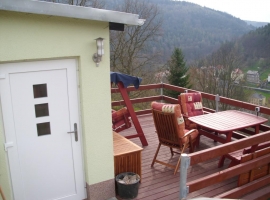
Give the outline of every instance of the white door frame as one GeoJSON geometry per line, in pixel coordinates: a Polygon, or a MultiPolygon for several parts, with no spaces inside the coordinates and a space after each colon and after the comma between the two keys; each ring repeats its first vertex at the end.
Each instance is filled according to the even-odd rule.
{"type": "MultiPolygon", "coordinates": [[[[77,97],[75,98],[70,98],[71,104],[76,103],[78,106],[78,116],[73,117],[74,116],[70,116],[71,124],[78,123],[78,132],[79,140],[77,144],[81,145],[80,146],[81,156],[82,163],[81,161],[82,176],[83,182],[78,187],[84,187],[84,198],[86,198],[85,175],[84,171],[83,154],[83,148],[82,133],[80,114],[80,105],[78,85],[78,63],[76,59],[64,59],[62,60],[48,60],[42,61],[24,62],[12,63],[0,64],[0,95],[3,119],[4,128],[5,144],[7,152],[9,164],[11,181],[12,185],[14,199],[19,200],[22,193],[22,185],[20,177],[20,170],[15,166],[20,166],[19,164],[18,153],[19,149],[17,148],[16,141],[15,127],[14,123],[13,114],[12,100],[10,86],[9,74],[23,72],[28,72],[48,70],[67,69],[67,73],[68,79],[75,79],[76,84],[68,84],[68,87],[72,87],[71,91],[77,91],[69,95],[77,97]],[[37,64],[37,67],[28,64],[34,62],[37,64]],[[58,63],[58,66],[52,65],[51,67],[50,63],[58,63]],[[78,120],[74,121],[76,117],[78,120]]],[[[73,126],[71,126],[69,131],[73,131],[73,126]]],[[[74,134],[72,134],[73,139],[75,140],[74,134]]]]}

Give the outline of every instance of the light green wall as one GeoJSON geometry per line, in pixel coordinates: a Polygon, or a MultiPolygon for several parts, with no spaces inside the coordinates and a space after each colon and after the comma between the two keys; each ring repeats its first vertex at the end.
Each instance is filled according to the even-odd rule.
{"type": "MultiPolygon", "coordinates": [[[[0,11],[0,62],[21,62],[25,60],[35,60],[54,59],[75,57],[78,61],[79,67],[80,95],[82,127],[83,133],[85,171],[87,184],[92,184],[111,179],[114,177],[113,152],[113,145],[111,123],[110,72],[109,53],[109,30],[108,23],[57,17],[28,14],[0,11]],[[92,60],[92,56],[96,51],[96,44],[94,39],[100,37],[105,38],[104,48],[105,54],[98,68],[92,60]]],[[[0,158],[5,160],[0,162],[0,183],[4,189],[5,193],[10,193],[10,189],[8,185],[8,174],[6,152],[0,147],[0,158]]],[[[3,145],[4,137],[2,127],[0,130],[0,141],[3,145]]]]}

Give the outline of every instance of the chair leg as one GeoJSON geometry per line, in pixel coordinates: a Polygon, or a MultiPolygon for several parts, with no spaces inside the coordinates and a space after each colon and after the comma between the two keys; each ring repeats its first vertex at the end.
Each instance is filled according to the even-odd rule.
{"type": "Polygon", "coordinates": [[[170,147],[171,154],[172,158],[174,154],[173,151],[172,147],[170,147]]]}
{"type": "Polygon", "coordinates": [[[160,148],[161,147],[161,143],[159,143],[159,144],[154,157],[152,162],[151,166],[152,168],[154,164],[160,148]]]}
{"type": "Polygon", "coordinates": [[[196,141],[196,143],[195,143],[197,148],[199,148],[200,140],[200,136],[202,135],[198,134],[196,141]]]}
{"type": "Polygon", "coordinates": [[[193,153],[194,152],[194,148],[191,138],[188,140],[190,140],[189,143],[189,153],[193,153]]]}
{"type": "Polygon", "coordinates": [[[181,154],[184,153],[185,150],[187,146],[187,143],[185,143],[183,148],[182,149],[180,156],[177,163],[174,171],[174,176],[176,174],[179,168],[181,160],[181,154]]]}
{"type": "Polygon", "coordinates": [[[194,142],[193,140],[193,152],[196,151],[196,148],[199,148],[200,136],[199,134],[195,140],[194,142]]]}
{"type": "Polygon", "coordinates": [[[177,163],[174,171],[174,176],[176,174],[179,168],[181,160],[181,154],[180,156],[177,163]]]}

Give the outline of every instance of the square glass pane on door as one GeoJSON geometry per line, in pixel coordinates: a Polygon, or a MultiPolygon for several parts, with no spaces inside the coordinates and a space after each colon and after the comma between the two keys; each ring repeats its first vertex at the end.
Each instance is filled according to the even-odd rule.
{"type": "Polygon", "coordinates": [[[37,126],[37,130],[38,136],[49,135],[51,134],[50,126],[50,122],[46,122],[44,123],[38,123],[37,126]]]}
{"type": "Polygon", "coordinates": [[[38,98],[47,97],[47,84],[39,84],[37,85],[33,85],[33,88],[34,98],[38,98]]]}
{"type": "Polygon", "coordinates": [[[43,103],[45,104],[36,104],[35,107],[35,111],[36,117],[40,117],[49,116],[49,112],[48,103],[43,103]]]}

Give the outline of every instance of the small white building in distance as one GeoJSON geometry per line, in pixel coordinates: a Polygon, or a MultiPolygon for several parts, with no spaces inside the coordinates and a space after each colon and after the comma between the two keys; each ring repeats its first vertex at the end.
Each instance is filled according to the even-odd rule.
{"type": "Polygon", "coordinates": [[[258,71],[254,71],[248,70],[247,75],[247,81],[253,83],[260,83],[260,80],[258,71]]]}
{"type": "Polygon", "coordinates": [[[244,78],[244,74],[241,69],[238,68],[234,70],[231,72],[231,78],[234,82],[235,83],[239,84],[244,78]]]}

